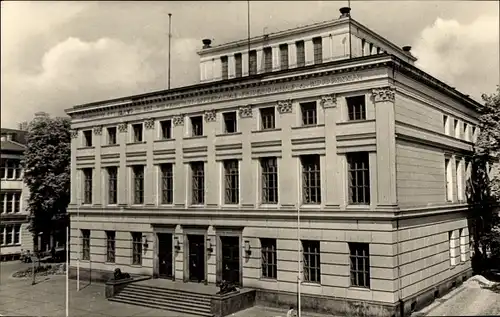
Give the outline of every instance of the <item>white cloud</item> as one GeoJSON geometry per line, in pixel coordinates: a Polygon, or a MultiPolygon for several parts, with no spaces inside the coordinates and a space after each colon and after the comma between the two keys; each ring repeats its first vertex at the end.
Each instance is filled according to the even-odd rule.
{"type": "Polygon", "coordinates": [[[482,16],[468,24],[462,24],[454,20],[445,20],[438,17],[433,24],[422,31],[420,37],[414,42],[414,54],[419,58],[417,65],[431,74],[451,85],[456,87],[462,92],[478,99],[482,93],[493,91],[499,82],[498,72],[499,66],[499,58],[498,54],[499,40],[498,17],[488,16],[482,16]],[[488,89],[492,91],[482,91],[488,89]]]}

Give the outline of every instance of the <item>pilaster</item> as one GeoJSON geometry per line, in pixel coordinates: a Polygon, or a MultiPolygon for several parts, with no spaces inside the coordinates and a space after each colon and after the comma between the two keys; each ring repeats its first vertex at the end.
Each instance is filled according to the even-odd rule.
{"type": "Polygon", "coordinates": [[[292,157],[292,147],[291,143],[292,127],[296,125],[295,111],[293,111],[294,106],[292,100],[281,100],[277,102],[277,128],[281,128],[282,156],[278,160],[278,189],[279,203],[282,208],[294,208],[296,205],[298,200],[296,195],[289,194],[297,191],[297,165],[298,157],[292,157]]]}
{"type": "Polygon", "coordinates": [[[210,110],[205,112],[204,117],[205,133],[207,137],[207,162],[205,165],[205,189],[206,197],[205,204],[209,207],[217,207],[220,201],[219,196],[219,170],[215,155],[215,136],[217,132],[217,118],[215,110],[210,110]]]}
{"type": "Polygon", "coordinates": [[[251,132],[253,127],[254,117],[254,110],[251,105],[240,106],[238,113],[238,126],[239,130],[242,134],[242,161],[240,161],[240,169],[241,173],[240,178],[241,182],[243,179],[248,189],[240,187],[241,207],[254,208],[256,204],[255,188],[256,188],[255,168],[251,153],[251,132]]]}
{"type": "Polygon", "coordinates": [[[118,125],[117,137],[117,141],[119,145],[119,153],[120,153],[118,174],[117,176],[118,180],[118,184],[117,199],[118,204],[123,206],[129,204],[128,187],[128,177],[126,161],[126,146],[128,135],[128,123],[122,123],[118,125]]]}
{"type": "Polygon", "coordinates": [[[242,53],[242,76],[248,76],[249,70],[249,56],[247,51],[243,52],[242,53]]]}
{"type": "Polygon", "coordinates": [[[342,168],[337,154],[336,133],[336,123],[340,115],[340,110],[337,104],[337,98],[335,94],[327,95],[321,97],[318,102],[318,112],[322,110],[324,114],[325,131],[329,131],[325,135],[325,145],[326,151],[324,168],[325,166],[325,176],[322,180],[323,193],[322,201],[325,208],[339,208],[340,202],[341,186],[342,176],[340,172],[342,168]]]}
{"type": "Polygon", "coordinates": [[[289,42],[288,45],[289,63],[289,68],[293,68],[297,67],[297,51],[296,47],[295,42],[289,42]]]}
{"type": "Polygon", "coordinates": [[[102,132],[102,126],[97,126],[99,127],[94,127],[93,132],[94,151],[95,159],[93,174],[93,191],[92,193],[93,197],[92,201],[94,206],[100,206],[103,204],[102,197],[102,186],[103,184],[101,168],[101,154],[102,132]]]}
{"type": "Polygon", "coordinates": [[[256,50],[257,56],[257,73],[261,73],[264,72],[264,58],[263,49],[261,48],[256,50]]]}
{"type": "Polygon", "coordinates": [[[278,45],[274,45],[273,47],[272,45],[272,54],[273,64],[272,69],[273,71],[277,71],[280,70],[281,66],[280,55],[280,49],[278,45]]]}
{"type": "Polygon", "coordinates": [[[377,205],[382,206],[393,206],[397,205],[396,187],[396,155],[395,132],[395,116],[394,112],[395,96],[395,90],[391,86],[372,90],[372,98],[375,105],[376,129],[376,149],[377,187],[378,191],[377,196],[377,205]]]}
{"type": "Polygon", "coordinates": [[[235,78],[235,58],[233,54],[229,54],[231,55],[228,55],[228,78],[235,78]]]}
{"type": "Polygon", "coordinates": [[[323,62],[327,62],[331,60],[332,56],[331,45],[332,40],[332,36],[331,35],[329,36],[327,35],[322,37],[322,56],[323,62]]]}
{"type": "Polygon", "coordinates": [[[313,42],[312,38],[304,41],[305,51],[305,63],[306,65],[310,65],[314,64],[314,49],[313,42]]]}
{"type": "Polygon", "coordinates": [[[153,159],[153,155],[155,134],[155,123],[154,119],[149,119],[144,122],[144,139],[146,142],[146,165],[144,177],[144,202],[146,206],[153,206],[156,204],[156,200],[154,187],[155,181],[155,171],[153,159]]]}
{"type": "Polygon", "coordinates": [[[173,167],[174,175],[174,206],[181,208],[186,208],[186,186],[185,169],[183,159],[183,138],[185,134],[185,120],[184,115],[178,115],[173,118],[172,122],[173,126],[173,135],[175,138],[175,163],[173,167]]]}

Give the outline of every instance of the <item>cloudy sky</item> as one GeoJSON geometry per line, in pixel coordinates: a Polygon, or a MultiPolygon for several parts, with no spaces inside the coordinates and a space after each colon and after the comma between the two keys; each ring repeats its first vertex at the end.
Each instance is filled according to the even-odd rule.
{"type": "MultiPolygon", "coordinates": [[[[172,13],[172,88],[196,83],[199,78],[198,56],[195,51],[201,47],[201,38],[211,38],[217,44],[246,37],[247,1],[165,2],[62,2],[39,2],[1,1],[1,127],[16,127],[18,122],[31,119],[36,111],[45,111],[53,115],[63,115],[63,110],[77,104],[157,90],[165,88],[168,34],[168,12],[172,13]]],[[[412,45],[414,54],[419,58],[418,66],[433,75],[479,100],[483,92],[492,93],[499,82],[499,7],[495,1],[351,1],[352,17],[399,45],[412,45]]],[[[346,5],[347,1],[259,2],[251,2],[251,34],[259,35],[295,27],[338,18],[338,9],[346,5]]]]}

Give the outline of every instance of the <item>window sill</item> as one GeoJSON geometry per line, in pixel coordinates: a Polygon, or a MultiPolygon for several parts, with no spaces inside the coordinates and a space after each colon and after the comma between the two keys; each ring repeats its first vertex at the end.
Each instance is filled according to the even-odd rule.
{"type": "Polygon", "coordinates": [[[239,131],[236,132],[227,132],[219,134],[216,134],[216,137],[233,136],[236,135],[240,135],[243,133],[239,131]]]}
{"type": "Polygon", "coordinates": [[[162,203],[157,206],[162,207],[167,207],[171,208],[174,207],[175,204],[173,203],[162,203]]]}
{"type": "Polygon", "coordinates": [[[153,141],[156,142],[172,142],[176,140],[173,138],[161,138],[153,141]]]}
{"type": "Polygon", "coordinates": [[[304,129],[311,128],[320,127],[324,127],[324,124],[310,124],[306,125],[303,125],[299,126],[291,127],[292,130],[304,129]]]}
{"type": "Polygon", "coordinates": [[[143,203],[134,203],[129,206],[131,207],[143,207],[146,205],[143,203]]]}
{"type": "Polygon", "coordinates": [[[113,147],[117,147],[120,145],[117,143],[113,143],[115,144],[107,144],[100,146],[103,148],[113,147]]]}
{"type": "Polygon", "coordinates": [[[322,286],[320,282],[301,282],[301,285],[304,286],[320,287],[322,286]]]}
{"type": "Polygon", "coordinates": [[[116,261],[111,262],[109,261],[105,261],[104,264],[112,264],[112,265],[116,264],[116,261]]]}
{"type": "Polygon", "coordinates": [[[141,268],[142,266],[142,264],[132,264],[129,266],[136,268],[141,268]]]}
{"type": "Polygon", "coordinates": [[[349,290],[353,290],[366,292],[370,292],[373,291],[369,288],[362,287],[356,286],[352,286],[348,287],[349,290]]]}
{"type": "Polygon", "coordinates": [[[94,146],[85,146],[81,147],[78,147],[77,150],[83,150],[94,149],[94,146]]]}
{"type": "Polygon", "coordinates": [[[204,204],[192,204],[187,207],[191,208],[206,208],[206,205],[204,204]]]}
{"type": "Polygon", "coordinates": [[[21,243],[18,243],[14,244],[2,244],[1,247],[18,247],[22,245],[21,243]]]}
{"type": "Polygon", "coordinates": [[[207,137],[206,135],[203,135],[199,136],[192,136],[184,137],[183,140],[198,139],[206,139],[207,137]]]}
{"type": "Polygon", "coordinates": [[[351,205],[347,205],[346,208],[347,210],[351,209],[352,210],[369,210],[370,208],[370,204],[349,204],[351,205]]]}
{"type": "Polygon", "coordinates": [[[236,208],[240,207],[240,204],[238,203],[230,204],[232,203],[224,203],[226,204],[221,204],[221,208],[236,208]]]}
{"type": "Polygon", "coordinates": [[[277,278],[272,278],[262,277],[258,279],[261,281],[268,282],[277,282],[277,278]]]}
{"type": "Polygon", "coordinates": [[[21,178],[3,178],[0,180],[5,181],[23,181],[23,179],[21,178]]]}
{"type": "Polygon", "coordinates": [[[352,124],[368,122],[373,122],[376,120],[372,119],[364,119],[362,120],[351,120],[341,121],[337,122],[337,125],[341,125],[352,124]]]}
{"type": "Polygon", "coordinates": [[[252,134],[260,133],[273,132],[277,132],[283,130],[280,128],[275,128],[271,129],[267,129],[255,130],[251,131],[252,134]]]}
{"type": "Polygon", "coordinates": [[[279,207],[278,203],[273,204],[271,203],[262,203],[258,206],[261,208],[267,208],[278,209],[279,207]]]}
{"type": "Polygon", "coordinates": [[[305,209],[314,209],[321,208],[321,203],[317,203],[319,204],[302,204],[301,203],[300,208],[305,209]]]}
{"type": "Polygon", "coordinates": [[[130,145],[142,144],[146,144],[146,141],[139,141],[135,142],[132,142],[126,143],[127,146],[130,145]]]}

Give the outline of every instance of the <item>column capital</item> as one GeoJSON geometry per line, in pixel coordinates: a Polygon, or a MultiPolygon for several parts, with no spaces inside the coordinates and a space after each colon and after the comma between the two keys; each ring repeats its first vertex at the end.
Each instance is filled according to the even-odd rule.
{"type": "Polygon", "coordinates": [[[213,110],[209,110],[205,111],[205,115],[204,115],[206,123],[207,122],[215,122],[216,120],[216,111],[212,109],[213,110]]]}
{"type": "Polygon", "coordinates": [[[292,112],[292,100],[290,99],[286,100],[283,100],[277,101],[277,106],[278,112],[282,114],[284,113],[288,113],[292,112]]]}
{"type": "Polygon", "coordinates": [[[330,95],[325,95],[321,96],[319,101],[321,106],[324,108],[332,108],[336,107],[337,104],[336,103],[337,101],[336,94],[328,94],[330,95]]]}
{"type": "Polygon", "coordinates": [[[124,133],[126,133],[128,128],[128,124],[126,123],[122,123],[118,125],[118,128],[119,132],[124,133]]]}
{"type": "Polygon", "coordinates": [[[154,127],[154,119],[147,119],[144,124],[146,130],[147,129],[153,129],[154,127]]]}
{"type": "Polygon", "coordinates": [[[73,139],[78,137],[78,130],[75,129],[70,131],[71,138],[73,138],[73,139]]]}
{"type": "Polygon", "coordinates": [[[374,103],[390,101],[390,102],[394,102],[395,98],[395,91],[394,87],[384,87],[382,88],[378,88],[372,89],[372,95],[374,103]]]}
{"type": "Polygon", "coordinates": [[[239,107],[239,112],[240,118],[251,118],[253,114],[252,107],[251,105],[245,105],[247,106],[243,106],[239,107]]]}
{"type": "Polygon", "coordinates": [[[93,131],[95,135],[102,135],[102,126],[96,126],[98,127],[94,127],[93,131]]]}
{"type": "Polygon", "coordinates": [[[173,122],[174,126],[179,126],[184,124],[184,115],[177,115],[173,117],[173,122]]]}

